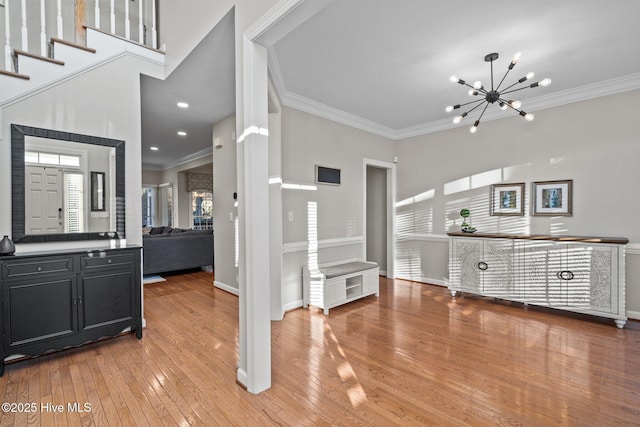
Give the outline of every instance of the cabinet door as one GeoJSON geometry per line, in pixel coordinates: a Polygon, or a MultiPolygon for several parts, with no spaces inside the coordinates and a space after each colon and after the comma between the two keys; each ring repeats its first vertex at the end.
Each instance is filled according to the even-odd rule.
{"type": "Polygon", "coordinates": [[[464,290],[477,293],[481,293],[481,278],[479,274],[478,263],[480,262],[483,240],[476,238],[471,238],[467,239],[461,238],[452,238],[451,243],[450,280],[450,288],[454,290],[464,290]]]}
{"type": "Polygon", "coordinates": [[[525,241],[517,243],[518,248],[518,264],[516,276],[517,288],[523,302],[535,304],[549,304],[548,292],[549,286],[549,252],[553,247],[553,243],[546,241],[525,241]]]}
{"type": "Polygon", "coordinates": [[[565,272],[569,273],[570,280],[566,280],[569,307],[594,310],[610,313],[617,313],[617,299],[613,284],[617,282],[617,247],[602,245],[575,245],[567,245],[567,255],[565,272]]]}
{"type": "Polygon", "coordinates": [[[41,277],[36,280],[4,283],[3,296],[4,345],[5,351],[9,348],[15,348],[15,352],[22,351],[26,354],[35,355],[50,349],[46,342],[78,334],[77,290],[74,276],[48,280],[41,277]],[[26,346],[31,348],[20,349],[26,346]]]}
{"type": "Polygon", "coordinates": [[[107,271],[101,274],[89,274],[81,275],[80,291],[81,301],[81,327],[84,332],[95,328],[113,325],[117,328],[119,324],[130,324],[135,317],[135,282],[131,271],[107,271]]]}
{"type": "Polygon", "coordinates": [[[499,298],[514,298],[513,279],[513,242],[510,240],[484,240],[482,255],[478,263],[477,267],[482,278],[482,294],[499,298]]]}
{"type": "Polygon", "coordinates": [[[367,294],[373,292],[377,293],[379,288],[379,270],[375,269],[374,271],[368,271],[363,274],[363,293],[367,294]]]}
{"type": "Polygon", "coordinates": [[[566,244],[565,258],[563,260],[563,268],[556,276],[565,283],[561,284],[566,291],[566,305],[572,308],[589,309],[591,305],[590,301],[591,273],[591,263],[593,248],[587,245],[573,244],[566,244]]]}
{"type": "Polygon", "coordinates": [[[336,304],[343,302],[347,299],[346,284],[345,279],[332,279],[326,281],[324,291],[325,292],[324,299],[324,303],[323,308],[327,308],[331,307],[336,304]]]}

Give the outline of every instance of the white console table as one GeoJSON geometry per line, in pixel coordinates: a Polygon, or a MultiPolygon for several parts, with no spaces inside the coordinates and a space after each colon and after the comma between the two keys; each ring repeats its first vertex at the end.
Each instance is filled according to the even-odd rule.
{"type": "Polygon", "coordinates": [[[449,289],[453,297],[458,292],[465,292],[535,305],[611,318],[619,328],[623,328],[627,320],[625,305],[625,249],[628,239],[624,238],[566,236],[448,233],[450,237],[449,289]]]}

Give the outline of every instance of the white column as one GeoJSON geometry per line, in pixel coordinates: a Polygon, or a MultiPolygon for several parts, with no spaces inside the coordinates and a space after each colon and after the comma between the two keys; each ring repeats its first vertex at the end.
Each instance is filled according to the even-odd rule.
{"type": "Polygon", "coordinates": [[[48,56],[47,53],[46,20],[45,13],[45,0],[40,0],[41,22],[41,31],[40,35],[41,47],[41,56],[45,57],[48,56]]]}
{"type": "Polygon", "coordinates": [[[240,255],[239,312],[239,336],[240,358],[237,379],[252,393],[259,393],[271,387],[270,275],[268,254],[270,249],[269,229],[268,140],[268,106],[267,50],[244,37],[243,46],[243,111],[240,123],[242,133],[238,139],[238,166],[240,255]]]}
{"type": "Polygon", "coordinates": [[[110,23],[111,33],[114,34],[116,33],[115,24],[115,0],[110,0],[110,23]]]}
{"type": "Polygon", "coordinates": [[[63,26],[62,9],[61,0],[57,0],[57,36],[59,39],[63,39],[63,26]]]}
{"type": "Polygon", "coordinates": [[[124,0],[125,2],[125,38],[130,41],[130,28],[129,7],[129,0],[124,0]]]}
{"type": "Polygon", "coordinates": [[[143,16],[143,2],[144,1],[140,0],[138,1],[139,7],[139,24],[138,28],[139,34],[139,43],[143,44],[144,42],[144,37],[143,16]]]}
{"type": "Polygon", "coordinates": [[[26,52],[28,51],[28,34],[26,16],[26,0],[21,0],[22,23],[22,50],[26,52]]]}
{"type": "Polygon", "coordinates": [[[95,0],[94,17],[94,24],[96,29],[100,29],[100,13],[99,0],[95,0]]]}
{"type": "Polygon", "coordinates": [[[12,50],[11,46],[10,37],[9,1],[6,1],[5,4],[5,60],[5,71],[13,71],[12,66],[12,50]]]}

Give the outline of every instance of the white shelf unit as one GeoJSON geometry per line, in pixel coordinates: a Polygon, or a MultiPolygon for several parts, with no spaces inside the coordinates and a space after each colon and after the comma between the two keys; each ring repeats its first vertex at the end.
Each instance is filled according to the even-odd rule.
{"type": "Polygon", "coordinates": [[[625,249],[626,239],[567,236],[560,237],[552,236],[464,235],[450,232],[449,289],[453,297],[458,292],[465,292],[535,305],[611,318],[619,328],[623,328],[627,320],[625,305],[625,249]]]}
{"type": "Polygon", "coordinates": [[[323,309],[324,314],[328,315],[329,309],[371,295],[379,296],[379,268],[376,263],[353,260],[348,260],[319,265],[317,269],[311,269],[307,266],[303,267],[303,307],[306,308],[310,305],[323,309]]]}

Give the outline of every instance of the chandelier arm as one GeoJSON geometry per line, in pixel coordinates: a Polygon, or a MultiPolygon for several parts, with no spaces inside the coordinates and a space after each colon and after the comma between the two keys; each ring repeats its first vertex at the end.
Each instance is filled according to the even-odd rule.
{"type": "Polygon", "coordinates": [[[478,122],[480,121],[489,105],[489,103],[487,103],[487,104],[478,118],[477,121],[478,122]]]}
{"type": "MultiPolygon", "coordinates": [[[[468,114],[470,113],[476,109],[480,106],[484,104],[480,103],[469,110],[464,114],[468,114]]],[[[487,105],[485,107],[485,111],[489,104],[486,100],[482,100],[483,102],[487,102],[487,105]]]]}
{"type": "Polygon", "coordinates": [[[525,89],[530,88],[530,85],[528,85],[508,91],[505,91],[501,92],[501,96],[502,95],[506,94],[511,93],[525,89]]]}
{"type": "Polygon", "coordinates": [[[497,91],[501,88],[500,87],[511,70],[511,68],[508,68],[506,72],[498,85],[495,90],[497,91]]]}
{"type": "Polygon", "coordinates": [[[503,104],[519,113],[522,113],[523,111],[523,110],[513,107],[510,103],[509,105],[509,101],[502,99],[504,98],[499,98],[499,101],[503,103],[503,104]]]}
{"type": "MultiPolygon", "coordinates": [[[[472,104],[476,104],[474,103],[485,101],[485,99],[483,98],[481,99],[477,99],[474,101],[465,102],[464,104],[460,104],[460,107],[457,108],[464,107],[466,105],[472,104]]],[[[467,112],[468,114],[468,111],[467,112]]]]}

